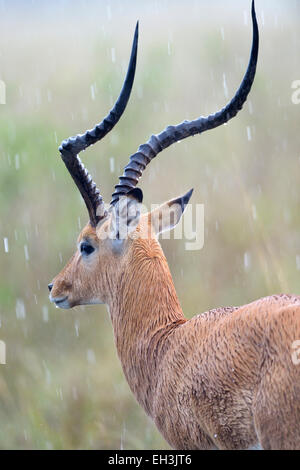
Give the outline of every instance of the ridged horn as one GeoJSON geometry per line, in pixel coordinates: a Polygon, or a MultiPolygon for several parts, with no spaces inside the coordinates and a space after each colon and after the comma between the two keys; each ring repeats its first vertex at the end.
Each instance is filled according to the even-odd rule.
{"type": "Polygon", "coordinates": [[[219,126],[225,123],[234,117],[242,107],[246,100],[254,80],[256,69],[258,55],[259,41],[259,34],[255,11],[254,0],[253,0],[251,12],[252,16],[253,34],[252,45],[249,63],[242,82],[233,99],[223,108],[219,111],[206,117],[200,117],[192,121],[185,121],[175,126],[169,126],[158,135],[152,135],[146,144],[141,145],[136,153],[131,155],[129,163],[124,169],[124,173],[119,179],[119,183],[115,186],[115,190],[112,196],[111,205],[115,204],[120,196],[124,195],[129,191],[136,186],[146,167],[157,154],[174,143],[193,135],[201,133],[219,126]]]}
{"type": "Polygon", "coordinates": [[[83,134],[75,136],[63,141],[59,149],[62,158],[68,170],[79,190],[85,202],[89,214],[91,226],[95,226],[106,214],[104,207],[103,199],[92,178],[82,163],[78,155],[83,150],[101,140],[108,132],[112,130],[122,115],[129,99],[133,84],[136,66],[138,39],[138,24],[137,22],[132,46],[131,55],[125,80],[119,96],[115,104],[109,113],[103,120],[92,129],[87,131],[83,134]]]}

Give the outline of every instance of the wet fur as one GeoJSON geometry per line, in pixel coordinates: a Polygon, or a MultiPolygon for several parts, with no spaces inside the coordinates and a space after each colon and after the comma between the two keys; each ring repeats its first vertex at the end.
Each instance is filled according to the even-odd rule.
{"type": "MultiPolygon", "coordinates": [[[[54,295],[62,295],[67,287],[69,295],[73,295],[73,304],[84,303],[87,296],[94,297],[100,292],[108,306],[113,326],[117,350],[127,380],[134,395],[171,446],[178,449],[243,449],[261,447],[265,449],[300,449],[300,366],[292,363],[292,343],[300,338],[300,296],[282,295],[267,297],[243,306],[214,309],[186,320],[179,303],[166,259],[158,242],[152,233],[145,239],[139,238],[139,234],[149,228],[150,218],[144,216],[137,230],[136,236],[126,246],[122,254],[113,255],[103,243],[98,241],[100,246],[98,261],[83,271],[77,254],[55,280],[54,295]]],[[[79,239],[90,237],[97,241],[96,231],[87,225],[79,239]]]]}

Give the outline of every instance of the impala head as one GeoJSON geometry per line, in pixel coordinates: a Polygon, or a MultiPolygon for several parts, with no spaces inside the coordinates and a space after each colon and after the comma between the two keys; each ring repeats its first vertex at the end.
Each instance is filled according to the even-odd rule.
{"type": "Polygon", "coordinates": [[[157,154],[170,145],[185,138],[221,125],[236,115],[246,100],[254,79],[258,53],[258,31],[253,1],[252,6],[253,40],[249,64],[241,85],[233,98],[221,111],[207,117],[200,117],[193,121],[185,121],[176,126],[170,126],[158,135],[152,135],[146,144],[141,145],[136,153],[132,155],[115,189],[108,210],[104,206],[104,202],[96,185],[78,157],[80,152],[101,139],[114,127],[125,110],[131,91],[134,79],[136,65],[138,34],[138,23],[135,31],[128,71],[119,97],[113,108],[100,124],[85,133],[63,141],[59,149],[63,160],[85,202],[89,215],[89,222],[79,235],[76,252],[65,267],[48,286],[50,293],[50,300],[62,308],[70,308],[76,305],[107,303],[118,287],[118,282],[136,253],[135,248],[137,244],[143,243],[160,250],[157,240],[157,234],[173,228],[178,222],[193,191],[164,204],[150,213],[141,214],[140,207],[143,198],[142,191],[136,187],[144,169],[157,154]]]}
{"type": "Polygon", "coordinates": [[[140,207],[142,199],[142,191],[135,187],[128,195],[123,197],[112,207],[108,211],[95,228],[90,221],[82,230],[77,241],[77,249],[69,262],[49,286],[50,291],[50,299],[60,308],[70,308],[77,305],[107,303],[115,296],[119,286],[121,277],[124,273],[128,264],[134,257],[134,252],[137,245],[143,243],[148,245],[148,252],[156,256],[160,249],[156,239],[157,235],[163,231],[171,229],[178,223],[185,207],[190,198],[192,191],[190,191],[184,196],[168,202],[164,204],[150,213],[141,214],[140,207]]]}

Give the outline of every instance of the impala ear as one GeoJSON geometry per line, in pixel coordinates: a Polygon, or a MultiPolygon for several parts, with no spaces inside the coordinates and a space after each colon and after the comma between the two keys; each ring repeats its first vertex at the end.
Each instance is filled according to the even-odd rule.
{"type": "Polygon", "coordinates": [[[129,234],[134,231],[137,226],[139,222],[141,213],[140,208],[143,198],[143,194],[140,188],[134,188],[125,195],[120,197],[114,205],[112,209],[112,214],[110,228],[110,238],[118,243],[121,240],[127,239],[129,234]]]}
{"type": "Polygon", "coordinates": [[[193,192],[193,188],[184,195],[175,199],[168,201],[152,211],[150,214],[151,218],[151,223],[154,230],[157,235],[163,232],[171,230],[177,225],[190,199],[193,192]]]}

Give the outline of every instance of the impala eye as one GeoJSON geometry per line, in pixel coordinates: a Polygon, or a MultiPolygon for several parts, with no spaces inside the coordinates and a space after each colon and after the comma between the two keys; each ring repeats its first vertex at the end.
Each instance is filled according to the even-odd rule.
{"type": "Polygon", "coordinates": [[[83,255],[89,255],[96,250],[94,248],[91,244],[84,242],[80,245],[80,250],[83,255]]]}

